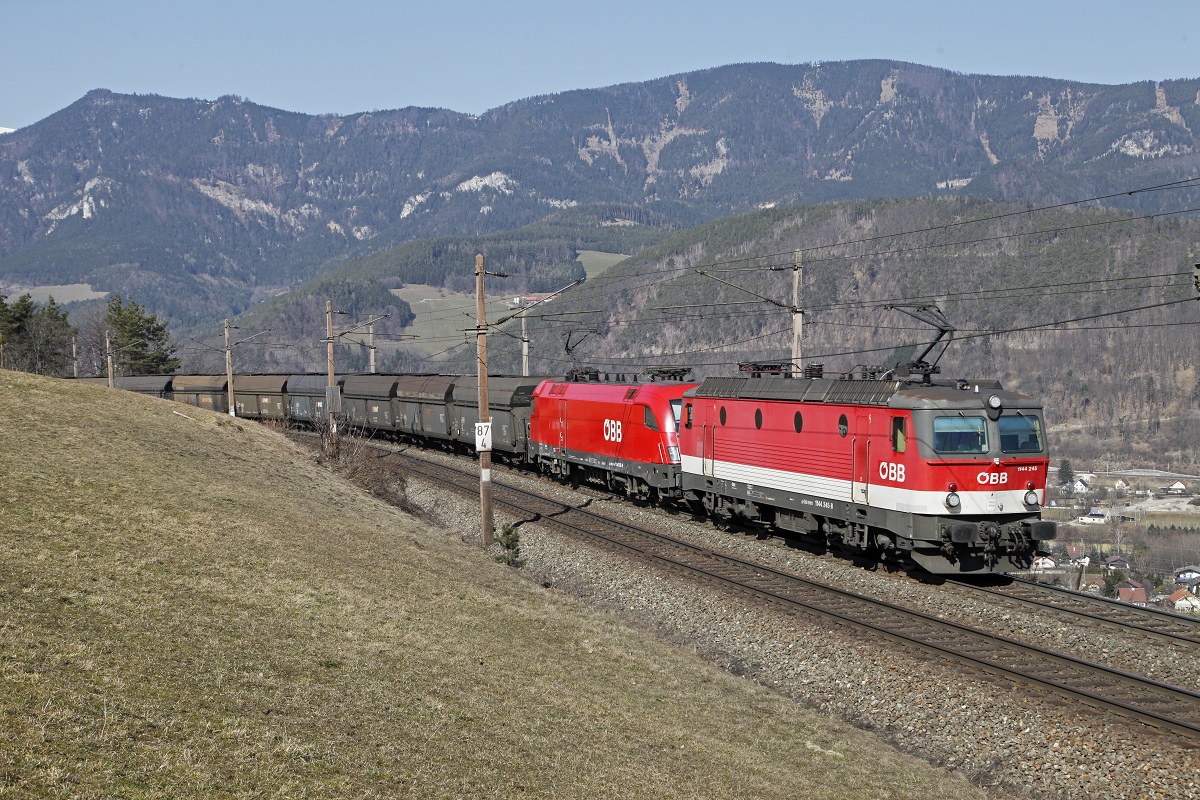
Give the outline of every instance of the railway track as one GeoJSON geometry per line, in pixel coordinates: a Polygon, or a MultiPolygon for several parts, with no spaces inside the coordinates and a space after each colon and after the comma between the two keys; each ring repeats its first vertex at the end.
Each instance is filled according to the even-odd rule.
{"type": "MultiPolygon", "coordinates": [[[[494,480],[493,500],[534,522],[551,526],[598,544],[643,558],[663,567],[713,583],[810,619],[814,617],[867,632],[1004,679],[1022,683],[1042,693],[1063,697],[1200,742],[1200,693],[1181,688],[931,616],[725,555],[494,480]]],[[[478,474],[392,450],[386,451],[409,469],[472,496],[478,493],[478,474]]]]}
{"type": "Polygon", "coordinates": [[[968,591],[987,594],[990,601],[1002,606],[1013,608],[1023,606],[1064,615],[1093,624],[1136,632],[1157,642],[1187,649],[1195,654],[1195,646],[1200,644],[1200,619],[1191,618],[1155,609],[1135,606],[1096,596],[1017,578],[1009,586],[989,587],[956,580],[950,582],[968,591]]]}

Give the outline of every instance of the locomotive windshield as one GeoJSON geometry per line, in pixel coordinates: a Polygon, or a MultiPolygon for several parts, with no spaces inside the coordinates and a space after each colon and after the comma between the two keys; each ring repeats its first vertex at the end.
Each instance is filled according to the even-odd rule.
{"type": "Polygon", "coordinates": [[[986,428],[986,420],[982,417],[937,417],[933,419],[934,437],[934,450],[940,453],[969,453],[982,454],[988,451],[986,428]]]}
{"type": "Polygon", "coordinates": [[[1042,438],[1040,421],[1037,417],[1022,415],[1002,416],[998,419],[1001,450],[1005,453],[1041,453],[1044,448],[1042,438]]]}

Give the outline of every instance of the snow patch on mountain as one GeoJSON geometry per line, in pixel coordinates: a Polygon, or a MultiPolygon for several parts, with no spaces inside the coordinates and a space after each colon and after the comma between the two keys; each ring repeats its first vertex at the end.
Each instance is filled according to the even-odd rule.
{"type": "Polygon", "coordinates": [[[509,176],[502,172],[494,172],[487,176],[476,176],[464,181],[455,187],[455,191],[462,192],[479,192],[486,188],[492,189],[509,195],[513,194],[513,188],[519,184],[509,176]]]}

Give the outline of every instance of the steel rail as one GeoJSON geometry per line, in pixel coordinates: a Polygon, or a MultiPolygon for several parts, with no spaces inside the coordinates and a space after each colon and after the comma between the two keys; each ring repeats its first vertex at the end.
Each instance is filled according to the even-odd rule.
{"type": "Polygon", "coordinates": [[[1131,631],[1177,646],[1190,648],[1200,644],[1200,619],[1187,617],[1162,610],[1140,607],[1110,599],[1014,577],[1014,583],[1006,587],[983,586],[952,578],[947,581],[968,591],[983,593],[1010,607],[1024,605],[1088,620],[1095,623],[1131,631]]]}
{"type": "MultiPolygon", "coordinates": [[[[543,522],[632,553],[666,566],[771,602],[796,613],[820,616],[975,668],[991,675],[1030,684],[1066,697],[1160,728],[1200,741],[1200,693],[937,618],[899,606],[726,555],[607,517],[495,480],[496,502],[532,517],[528,522],[543,522]]],[[[477,490],[475,475],[409,455],[402,456],[419,471],[471,494],[477,490]]]]}

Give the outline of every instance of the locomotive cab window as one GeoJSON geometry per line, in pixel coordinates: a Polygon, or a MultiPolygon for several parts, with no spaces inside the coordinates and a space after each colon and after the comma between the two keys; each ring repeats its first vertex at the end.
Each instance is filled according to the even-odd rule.
{"type": "Polygon", "coordinates": [[[940,453],[966,453],[979,454],[986,453],[988,449],[985,417],[937,417],[933,419],[934,437],[934,450],[940,453]]]}
{"type": "Polygon", "coordinates": [[[1041,429],[1041,422],[1037,417],[1018,414],[1001,416],[998,420],[1001,450],[1005,453],[1041,453],[1044,448],[1041,429]]]}
{"type": "Polygon", "coordinates": [[[906,418],[902,417],[893,417],[892,422],[892,429],[891,440],[893,451],[897,453],[904,453],[906,450],[907,434],[906,429],[906,418]]]}
{"type": "Polygon", "coordinates": [[[653,412],[649,406],[643,406],[644,412],[644,423],[647,428],[652,431],[658,431],[660,430],[658,422],[653,412]]]}

